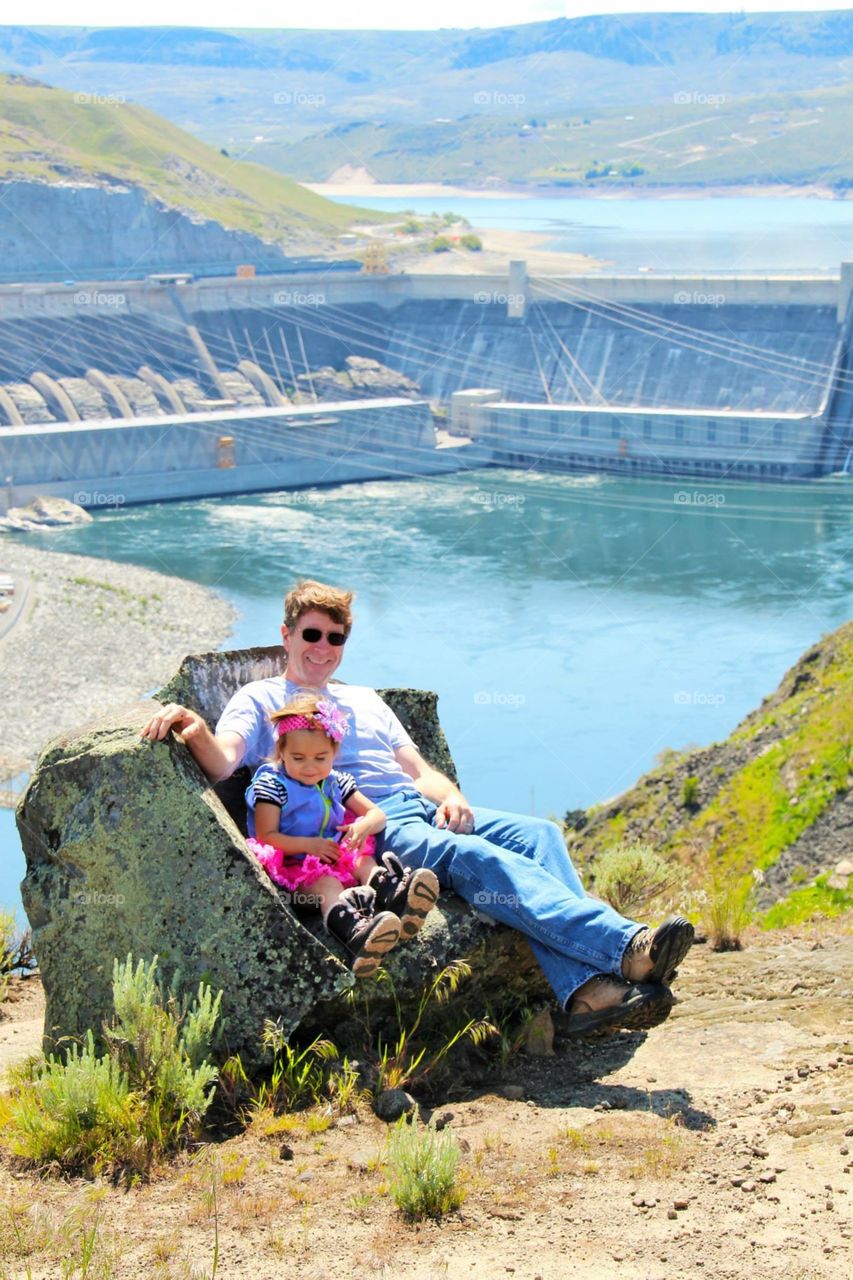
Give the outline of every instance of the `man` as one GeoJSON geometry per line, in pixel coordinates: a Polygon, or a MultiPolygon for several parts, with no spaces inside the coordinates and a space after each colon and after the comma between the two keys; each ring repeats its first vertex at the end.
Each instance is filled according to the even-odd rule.
{"type": "Polygon", "coordinates": [[[351,727],[335,763],[354,777],[360,791],[386,811],[387,823],[379,842],[408,867],[429,867],[442,883],[489,916],[524,933],[560,1003],[570,1014],[568,1030],[573,1035],[608,1026],[648,1027],[666,1018],[674,1001],[667,984],[692,943],[693,927],[677,915],[653,931],[626,918],[586,894],[555,823],[471,806],[457,786],[426,762],[394,713],[371,688],[330,682],[340,664],[352,624],[352,593],[312,581],[302,581],[287,595],[281,632],[285,656],[284,674],[244,686],[228,703],[213,734],[198,713],[171,703],[147,723],[142,735],[154,741],[178,731],[211,782],[224,779],[243,763],[253,768],[272,754],[273,732],[269,716],[302,689],[321,690],[349,716],[351,727]]]}

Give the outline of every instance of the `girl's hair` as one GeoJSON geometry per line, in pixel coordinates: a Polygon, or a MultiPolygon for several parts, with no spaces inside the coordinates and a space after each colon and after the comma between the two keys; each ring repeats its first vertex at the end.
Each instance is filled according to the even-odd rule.
{"type": "Polygon", "coordinates": [[[349,635],[352,625],[352,604],[354,593],[312,580],[302,580],[285,596],[284,607],[284,621],[289,630],[293,630],[303,614],[313,609],[327,614],[349,635]]]}
{"type": "Polygon", "coordinates": [[[334,703],[327,699],[307,693],[297,695],[282,708],[272,713],[270,717],[276,735],[275,758],[279,757],[287,733],[297,728],[307,729],[321,733],[330,741],[336,752],[349,727],[347,718],[334,703]],[[292,718],[308,722],[291,726],[283,731],[280,727],[281,723],[292,718]]]}

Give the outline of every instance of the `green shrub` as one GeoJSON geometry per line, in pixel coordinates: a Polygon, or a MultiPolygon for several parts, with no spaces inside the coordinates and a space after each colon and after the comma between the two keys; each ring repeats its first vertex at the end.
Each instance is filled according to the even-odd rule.
{"type": "Polygon", "coordinates": [[[52,1166],[90,1176],[105,1171],[148,1172],[153,1160],[197,1134],[212,1097],[217,1072],[207,1058],[220,1007],[221,993],[213,999],[210,988],[201,983],[194,1001],[181,1004],[174,994],[164,995],[155,979],[157,957],[148,966],[129,957],[124,964],[114,961],[113,977],[114,1019],[103,1031],[105,1052],[98,1052],[91,1029],[81,1045],[73,1044],[65,1058],[33,1059],[28,1079],[19,1077],[11,1093],[0,1100],[4,1144],[15,1154],[40,1167],[52,1166]]]}
{"type": "Polygon", "coordinates": [[[641,842],[617,844],[599,854],[593,865],[596,894],[611,904],[620,914],[634,919],[645,918],[653,907],[683,890],[687,874],[679,864],[667,860],[657,853],[652,846],[641,842]]]}
{"type": "Polygon", "coordinates": [[[403,1116],[390,1135],[387,1156],[388,1185],[395,1203],[408,1219],[416,1221],[429,1217],[437,1219],[459,1207],[464,1199],[464,1193],[456,1183],[461,1151],[456,1136],[448,1128],[438,1132],[433,1126],[422,1127],[414,1118],[410,1124],[403,1116]]]}
{"type": "Polygon", "coordinates": [[[699,778],[693,774],[684,778],[682,786],[681,802],[683,807],[692,810],[698,808],[698,798],[700,783],[699,778]]]}
{"type": "Polygon", "coordinates": [[[481,238],[477,235],[472,233],[465,233],[460,238],[459,242],[462,247],[470,251],[481,251],[483,246],[481,238]]]}
{"type": "Polygon", "coordinates": [[[449,237],[442,235],[436,236],[428,243],[427,248],[429,252],[437,253],[442,252],[449,252],[452,248],[452,242],[449,237]]]}

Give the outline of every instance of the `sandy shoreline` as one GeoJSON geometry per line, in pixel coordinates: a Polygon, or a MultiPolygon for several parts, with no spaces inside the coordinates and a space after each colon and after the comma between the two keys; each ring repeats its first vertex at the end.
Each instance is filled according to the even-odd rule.
{"type": "Polygon", "coordinates": [[[511,260],[525,260],[529,273],[558,276],[582,274],[599,270],[608,265],[607,260],[601,260],[579,252],[559,251],[547,248],[554,237],[546,233],[484,228],[476,228],[483,245],[482,251],[474,252],[458,249],[443,253],[406,253],[394,246],[389,246],[389,259],[393,265],[409,274],[442,274],[494,275],[505,273],[511,260]]]}
{"type": "Polygon", "coordinates": [[[205,587],[145,569],[106,560],[51,551],[43,543],[30,545],[4,538],[0,540],[0,570],[14,577],[27,576],[30,584],[29,597],[19,622],[0,640],[0,664],[6,676],[0,696],[0,784],[30,769],[38,754],[53,737],[122,704],[138,699],[168,679],[186,653],[217,648],[230,632],[236,615],[232,605],[205,587]]]}

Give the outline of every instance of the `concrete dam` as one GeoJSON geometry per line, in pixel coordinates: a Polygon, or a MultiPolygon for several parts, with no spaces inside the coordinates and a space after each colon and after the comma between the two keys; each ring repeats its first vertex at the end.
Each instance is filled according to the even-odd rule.
{"type": "Polygon", "coordinates": [[[6,508],[40,492],[78,498],[115,490],[127,502],[434,472],[492,464],[554,469],[783,481],[849,471],[853,441],[853,375],[850,370],[851,265],[843,264],[839,277],[528,277],[521,262],[506,277],[372,275],[344,272],[197,279],[176,273],[117,283],[0,286],[0,500],[6,508]]]}

